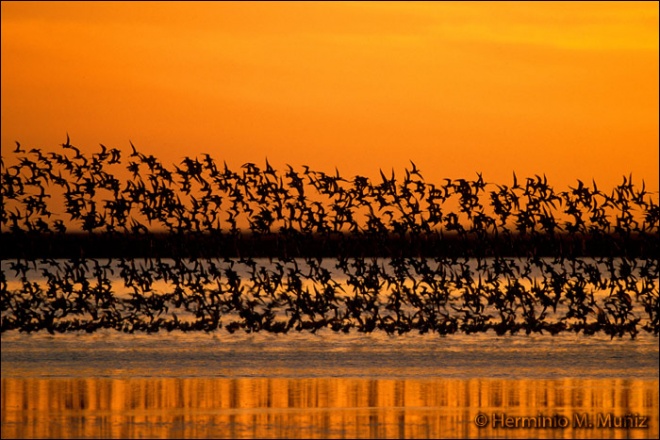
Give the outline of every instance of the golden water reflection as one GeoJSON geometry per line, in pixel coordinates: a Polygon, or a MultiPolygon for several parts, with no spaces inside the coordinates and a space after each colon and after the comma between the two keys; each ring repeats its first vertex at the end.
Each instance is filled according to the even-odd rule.
{"type": "Polygon", "coordinates": [[[64,379],[21,378],[2,378],[2,438],[156,437],[161,438],[368,438],[476,438],[481,437],[658,438],[658,381],[612,379],[510,380],[486,379],[425,379],[269,378],[76,378],[64,379]],[[567,428],[492,428],[492,414],[514,417],[561,416],[571,421],[567,428]],[[648,428],[640,427],[641,417],[629,429],[615,428],[616,416],[631,414],[647,418],[648,428]],[[612,427],[573,427],[575,419],[598,421],[599,416],[607,423],[608,413],[612,427]],[[480,412],[488,416],[488,426],[480,429],[474,422],[480,412]]]}

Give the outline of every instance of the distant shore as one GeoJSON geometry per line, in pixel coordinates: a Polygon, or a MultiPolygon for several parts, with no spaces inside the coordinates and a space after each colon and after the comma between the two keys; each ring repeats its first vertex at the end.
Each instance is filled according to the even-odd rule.
{"type": "Polygon", "coordinates": [[[344,233],[309,234],[288,231],[268,234],[240,233],[180,233],[155,232],[136,234],[110,233],[68,233],[62,234],[0,233],[1,244],[0,257],[4,259],[71,258],[160,258],[181,257],[185,258],[246,257],[296,258],[301,257],[464,257],[468,258],[502,256],[521,257],[615,257],[647,258],[657,256],[660,250],[660,238],[654,234],[556,234],[551,236],[543,234],[527,235],[511,234],[468,236],[449,233],[397,234],[344,233]]]}

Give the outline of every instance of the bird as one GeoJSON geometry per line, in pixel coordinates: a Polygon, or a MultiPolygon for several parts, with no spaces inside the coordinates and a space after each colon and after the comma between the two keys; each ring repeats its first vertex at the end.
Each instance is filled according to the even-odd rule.
{"type": "MultiPolygon", "coordinates": [[[[91,156],[71,144],[68,132],[62,153],[31,149],[11,167],[2,162],[2,228],[23,238],[21,249],[49,252],[42,244],[52,237],[73,237],[65,234],[76,227],[88,234],[75,238],[81,243],[103,237],[111,248],[122,252],[116,274],[85,253],[97,255],[105,249],[86,247],[74,260],[45,260],[43,285],[27,282],[4,298],[2,330],[62,332],[111,328],[124,332],[191,331],[308,331],[363,332],[384,331],[389,334],[477,332],[514,333],[604,332],[612,337],[636,336],[640,330],[658,334],[657,270],[652,251],[657,250],[660,210],[643,182],[637,187],[630,173],[610,193],[581,181],[564,191],[555,191],[544,174],[519,179],[514,171],[512,186],[486,182],[480,172],[472,179],[463,178],[426,181],[414,161],[399,181],[393,169],[374,181],[361,175],[346,180],[336,168],[331,174],[303,165],[300,172],[289,164],[282,174],[266,159],[264,169],[248,161],[236,173],[225,163],[219,168],[211,154],[185,158],[169,167],[154,156],[140,153],[130,140],[131,153],[123,162],[121,150],[103,145],[91,156]],[[119,277],[132,294],[124,299],[111,290],[111,277],[119,277]],[[582,259],[584,252],[601,252],[598,264],[582,259]],[[592,292],[610,289],[613,293],[604,300],[596,299],[592,292]],[[266,255],[274,261],[269,267],[256,261],[254,257],[266,255]],[[337,259],[331,272],[324,264],[326,255],[337,259]],[[155,292],[156,282],[164,282],[172,291],[155,292]],[[126,170],[120,179],[112,170],[123,165],[126,170]],[[375,255],[386,256],[385,263],[368,259],[375,255]],[[163,262],[162,255],[173,256],[172,264],[163,262]],[[549,252],[556,258],[548,263],[543,252],[549,252]],[[218,255],[237,260],[212,261],[218,255]],[[145,252],[144,264],[133,258],[145,252]],[[615,259],[629,251],[632,259],[615,259]],[[119,242],[131,243],[122,250],[119,242]]],[[[16,277],[28,280],[28,265],[17,261],[9,267],[16,277]]],[[[17,140],[14,153],[26,153],[17,140]]]]}

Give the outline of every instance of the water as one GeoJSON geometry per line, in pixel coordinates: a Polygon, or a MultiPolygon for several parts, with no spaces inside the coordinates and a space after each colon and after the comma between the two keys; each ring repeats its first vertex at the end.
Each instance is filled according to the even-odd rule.
{"type": "Polygon", "coordinates": [[[659,359],[658,338],[643,331],[634,339],[572,333],[498,336],[493,332],[447,335],[408,333],[391,336],[382,331],[345,333],[322,329],[315,333],[293,331],[286,334],[229,332],[169,332],[127,334],[111,330],[57,334],[8,332],[2,333],[2,438],[88,438],[92,437],[169,438],[567,438],[658,438],[658,386],[659,359]]]}
{"type": "Polygon", "coordinates": [[[124,334],[109,329],[92,334],[78,333],[52,336],[44,333],[26,334],[12,332],[2,335],[2,355],[3,377],[83,378],[91,376],[106,377],[162,377],[276,377],[309,378],[337,377],[344,378],[391,378],[396,379],[436,377],[466,379],[477,377],[517,379],[609,378],[658,379],[658,350],[656,337],[642,334],[637,340],[614,339],[604,336],[559,335],[555,336],[497,336],[490,334],[440,336],[412,334],[389,336],[381,332],[366,334],[355,332],[345,334],[324,330],[314,334],[305,332],[276,335],[263,332],[248,334],[241,331],[231,335],[223,331],[209,333],[197,332],[179,332],[152,334],[124,334]]]}
{"type": "Polygon", "coordinates": [[[330,331],[281,335],[215,332],[132,335],[108,331],[91,334],[68,334],[60,335],[8,333],[2,336],[2,435],[6,437],[216,437],[232,438],[273,437],[315,438],[338,437],[454,437],[552,437],[653,438],[658,436],[658,349],[656,337],[643,335],[634,341],[596,336],[559,335],[554,337],[534,336],[457,335],[442,337],[431,335],[338,334],[330,331]],[[571,420],[570,427],[524,429],[475,425],[475,417],[486,413],[491,423],[499,417],[557,417],[571,420]],[[611,416],[632,415],[647,417],[647,427],[615,428],[611,416]],[[571,426],[585,416],[595,424],[592,428],[571,426]]]}

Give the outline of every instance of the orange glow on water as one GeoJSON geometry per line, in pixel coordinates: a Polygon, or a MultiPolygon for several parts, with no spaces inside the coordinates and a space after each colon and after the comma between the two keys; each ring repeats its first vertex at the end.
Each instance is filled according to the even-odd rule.
{"type": "Polygon", "coordinates": [[[472,177],[480,170],[488,181],[509,181],[513,169],[520,175],[544,174],[559,186],[593,178],[603,187],[613,186],[630,172],[652,190],[658,190],[658,3],[583,3],[191,3],[52,3],[2,2],[2,147],[6,155],[16,139],[28,147],[55,148],[69,131],[73,144],[92,151],[99,143],[127,149],[129,138],[146,154],[157,154],[165,161],[177,162],[184,156],[206,152],[236,168],[245,162],[263,163],[265,158],[281,170],[288,163],[332,171],[336,165],[349,178],[356,174],[378,176],[378,168],[402,170],[411,158],[429,179],[472,177]]]}
{"type": "Polygon", "coordinates": [[[300,379],[276,378],[206,379],[202,378],[70,379],[30,379],[2,378],[2,415],[3,437],[54,438],[90,437],[127,438],[272,438],[488,438],[505,436],[509,438],[658,438],[658,382],[610,379],[512,380],[484,379],[409,379],[405,380],[328,378],[300,379]],[[478,413],[498,416],[504,414],[514,417],[563,416],[572,422],[565,428],[506,429],[499,426],[477,427],[474,422],[478,413]],[[647,428],[620,429],[598,426],[598,415],[635,414],[648,417],[647,428]],[[585,416],[594,421],[594,428],[575,425],[574,420],[585,416]]]}

